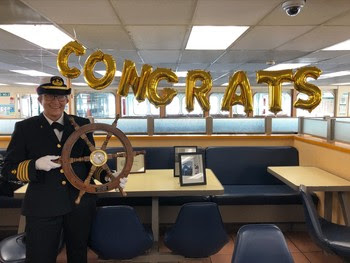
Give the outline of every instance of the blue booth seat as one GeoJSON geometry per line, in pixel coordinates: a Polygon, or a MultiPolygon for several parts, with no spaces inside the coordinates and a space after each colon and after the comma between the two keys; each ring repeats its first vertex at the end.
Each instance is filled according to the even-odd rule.
{"type": "Polygon", "coordinates": [[[105,207],[98,207],[96,213],[91,229],[90,242],[90,248],[97,254],[100,259],[108,260],[113,259],[119,260],[130,259],[143,254],[153,246],[153,238],[152,231],[142,225],[134,209],[129,206],[107,206],[105,207]]]}
{"type": "Polygon", "coordinates": [[[242,226],[239,230],[236,237],[234,251],[232,259],[232,263],[256,263],[254,262],[263,263],[292,263],[294,262],[282,232],[276,225],[270,224],[251,224],[242,226]]]}
{"type": "Polygon", "coordinates": [[[194,203],[189,203],[182,206],[177,217],[175,224],[165,233],[164,240],[165,245],[173,252],[180,255],[191,258],[201,258],[208,257],[218,252],[228,241],[228,236],[224,228],[219,210],[217,204],[210,202],[198,202],[194,203]]]}

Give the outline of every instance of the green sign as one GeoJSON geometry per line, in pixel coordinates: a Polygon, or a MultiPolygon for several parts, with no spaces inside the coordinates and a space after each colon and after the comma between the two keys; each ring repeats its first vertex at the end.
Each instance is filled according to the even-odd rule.
{"type": "Polygon", "coordinates": [[[10,93],[8,92],[0,92],[0,97],[9,97],[10,95],[10,93]]]}

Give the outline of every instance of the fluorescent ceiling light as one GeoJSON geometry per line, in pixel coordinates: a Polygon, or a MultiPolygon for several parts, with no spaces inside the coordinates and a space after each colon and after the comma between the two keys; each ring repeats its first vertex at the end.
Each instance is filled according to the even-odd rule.
{"type": "Polygon", "coordinates": [[[250,27],[246,26],[193,26],[191,32],[186,48],[188,50],[225,50],[250,27]]]}
{"type": "Polygon", "coordinates": [[[350,39],[345,41],[344,41],[337,44],[331,46],[324,49],[321,50],[327,51],[342,50],[350,50],[350,39]]]}
{"type": "Polygon", "coordinates": [[[69,42],[74,40],[72,38],[59,29],[53,25],[46,25],[41,24],[39,25],[17,24],[11,25],[0,25],[0,28],[6,31],[24,39],[46,49],[59,49],[69,42]]]}
{"type": "Polygon", "coordinates": [[[345,82],[347,83],[343,82],[345,83],[335,83],[330,85],[334,85],[341,86],[349,85],[350,87],[350,82],[345,82]]]}
{"type": "Polygon", "coordinates": [[[88,84],[83,82],[73,82],[72,85],[77,86],[88,86],[88,84]]]}
{"type": "Polygon", "coordinates": [[[230,83],[227,82],[222,84],[220,85],[222,86],[226,86],[230,83]]]}
{"type": "Polygon", "coordinates": [[[350,71],[338,71],[340,72],[335,72],[322,75],[317,79],[323,79],[336,77],[350,75],[350,71]]]}
{"type": "Polygon", "coordinates": [[[6,84],[0,83],[0,86],[7,86],[9,84],[6,84]]]}
{"type": "Polygon", "coordinates": [[[173,83],[173,86],[183,87],[186,86],[186,83],[173,83]]]}
{"type": "Polygon", "coordinates": [[[309,63],[283,63],[279,64],[269,67],[263,70],[271,71],[274,70],[278,70],[293,69],[305,66],[311,64],[309,63]]]}
{"type": "Polygon", "coordinates": [[[52,74],[49,74],[42,72],[34,70],[11,70],[9,71],[14,72],[27,75],[36,77],[39,76],[52,76],[52,74]]]}
{"type": "MultiPolygon", "coordinates": [[[[106,71],[104,70],[100,70],[95,72],[97,72],[97,73],[101,75],[105,75],[106,71]]],[[[115,74],[115,77],[120,77],[122,74],[122,72],[117,70],[115,74]]]]}
{"type": "Polygon", "coordinates": [[[178,71],[174,73],[179,77],[187,77],[187,75],[188,71],[178,71]]]}
{"type": "Polygon", "coordinates": [[[319,79],[323,79],[337,77],[343,76],[350,75],[350,71],[337,71],[339,72],[335,72],[326,74],[320,76],[319,79]]]}
{"type": "Polygon", "coordinates": [[[36,83],[22,82],[16,82],[15,84],[23,85],[30,86],[38,86],[38,84],[36,83]]]}

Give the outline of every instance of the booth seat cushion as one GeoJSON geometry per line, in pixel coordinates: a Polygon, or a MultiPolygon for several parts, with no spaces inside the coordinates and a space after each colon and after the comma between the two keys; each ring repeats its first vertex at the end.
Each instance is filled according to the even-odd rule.
{"type": "Polygon", "coordinates": [[[301,204],[301,200],[298,193],[286,185],[224,185],[224,189],[225,193],[221,195],[212,196],[212,201],[220,205],[269,205],[292,204],[301,204]]]}

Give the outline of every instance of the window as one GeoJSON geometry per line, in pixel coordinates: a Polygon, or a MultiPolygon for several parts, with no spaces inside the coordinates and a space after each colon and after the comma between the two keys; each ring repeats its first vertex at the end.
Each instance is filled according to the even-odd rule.
{"type": "MultiPolygon", "coordinates": [[[[324,91],[323,93],[322,91],[322,99],[320,104],[314,109],[310,112],[307,110],[297,108],[296,113],[298,118],[299,117],[319,117],[328,116],[333,117],[334,115],[334,96],[332,92],[328,91],[324,91]]],[[[305,100],[309,99],[307,95],[302,93],[298,93],[297,99],[301,99],[305,100]]]]}
{"type": "MultiPolygon", "coordinates": [[[[255,94],[254,93],[253,101],[254,105],[253,106],[253,112],[254,116],[265,116],[274,115],[274,113],[270,112],[269,109],[269,100],[268,102],[269,97],[268,93],[265,93],[259,92],[255,94]]],[[[287,92],[282,92],[282,100],[281,105],[282,111],[278,112],[276,116],[291,116],[291,97],[289,93],[287,92]]]]}
{"type": "MultiPolygon", "coordinates": [[[[219,116],[226,116],[226,118],[229,114],[229,111],[221,111],[221,107],[224,94],[225,93],[212,93],[209,98],[210,108],[209,114],[212,116],[218,115],[219,116]]],[[[234,109],[236,108],[236,104],[233,108],[234,109]]]]}
{"type": "Polygon", "coordinates": [[[115,95],[112,93],[101,93],[97,92],[95,93],[79,93],[75,95],[75,99],[76,115],[83,117],[89,117],[91,116],[97,118],[115,118],[116,114],[116,108],[115,95]]]}
{"type": "Polygon", "coordinates": [[[20,118],[26,118],[38,115],[43,111],[43,106],[39,103],[37,94],[18,94],[17,96],[19,103],[20,114],[20,118]]]}
{"type": "Polygon", "coordinates": [[[179,96],[178,98],[177,96],[173,98],[172,102],[168,105],[166,107],[166,114],[169,115],[179,115],[181,113],[180,110],[181,109],[180,105],[180,101],[179,96]]]}
{"type": "Polygon", "coordinates": [[[121,110],[122,112],[124,117],[127,116],[145,116],[152,115],[159,116],[159,111],[160,113],[159,107],[157,107],[149,102],[148,99],[143,100],[145,101],[139,102],[135,99],[134,94],[129,93],[128,96],[124,97],[121,98],[122,103],[121,110]]]}

